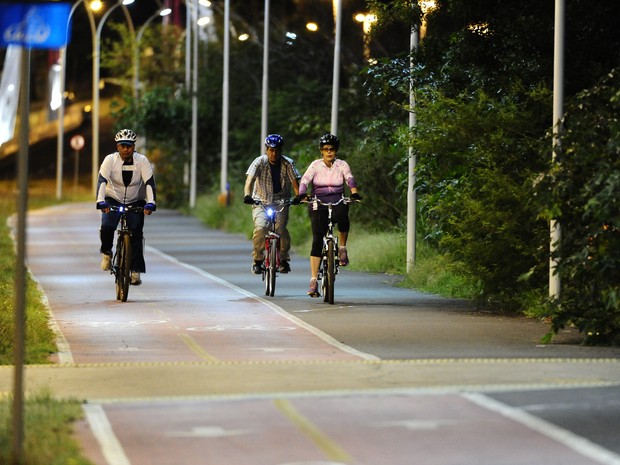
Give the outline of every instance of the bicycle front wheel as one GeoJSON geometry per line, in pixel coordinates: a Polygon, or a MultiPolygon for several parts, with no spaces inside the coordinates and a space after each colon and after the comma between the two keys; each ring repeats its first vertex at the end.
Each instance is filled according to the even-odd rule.
{"type": "Polygon", "coordinates": [[[117,264],[116,283],[117,299],[123,302],[126,302],[128,297],[128,293],[131,277],[131,240],[129,234],[122,234],[119,238],[117,244],[117,264]]]}
{"type": "Polygon", "coordinates": [[[324,302],[328,302],[330,304],[334,304],[334,295],[335,273],[335,249],[333,241],[329,241],[327,247],[327,251],[325,267],[324,274],[324,302]]]}
{"type": "Polygon", "coordinates": [[[268,256],[268,265],[266,268],[266,295],[273,297],[275,292],[276,281],[278,249],[277,248],[277,239],[273,239],[269,241],[268,256]]]}

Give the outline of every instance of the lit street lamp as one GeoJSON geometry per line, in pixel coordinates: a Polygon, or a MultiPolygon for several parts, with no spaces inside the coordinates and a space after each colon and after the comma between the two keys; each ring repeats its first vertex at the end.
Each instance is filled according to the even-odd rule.
{"type": "MultiPolygon", "coordinates": [[[[131,4],[135,0],[119,0],[116,4],[111,7],[103,16],[100,21],[97,28],[95,38],[93,58],[93,91],[92,142],[92,183],[93,193],[96,193],[99,165],[99,127],[100,107],[99,96],[100,64],[101,34],[105,22],[110,15],[117,7],[131,4]]],[[[125,14],[128,20],[133,37],[133,25],[128,14],[125,9],[125,14]]]]}
{"type": "Polygon", "coordinates": [[[377,21],[376,15],[372,14],[368,14],[358,13],[354,18],[357,22],[361,23],[363,28],[363,52],[364,60],[368,63],[371,61],[370,56],[370,33],[373,23],[377,21]]]}

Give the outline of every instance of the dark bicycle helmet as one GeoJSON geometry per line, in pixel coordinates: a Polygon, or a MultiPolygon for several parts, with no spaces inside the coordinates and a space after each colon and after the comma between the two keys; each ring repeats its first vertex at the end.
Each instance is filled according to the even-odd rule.
{"type": "Polygon", "coordinates": [[[337,151],[339,148],[339,138],[336,136],[332,134],[325,134],[320,138],[319,142],[319,146],[320,150],[324,145],[332,145],[337,151]]]}
{"type": "Polygon", "coordinates": [[[266,137],[265,141],[265,145],[268,147],[275,148],[279,148],[283,147],[284,143],[284,139],[280,135],[276,134],[271,134],[266,137]]]}
{"type": "Polygon", "coordinates": [[[115,141],[118,143],[129,143],[133,144],[135,143],[137,139],[137,135],[130,129],[121,129],[115,136],[115,141]]]}

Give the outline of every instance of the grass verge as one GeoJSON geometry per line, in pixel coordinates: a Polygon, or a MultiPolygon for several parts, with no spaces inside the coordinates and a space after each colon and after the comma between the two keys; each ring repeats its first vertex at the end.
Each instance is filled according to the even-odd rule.
{"type": "MultiPolygon", "coordinates": [[[[17,195],[14,181],[1,181],[0,186],[0,365],[13,363],[14,331],[14,314],[15,294],[14,290],[15,268],[15,252],[14,243],[10,235],[10,229],[7,223],[8,218],[16,212],[17,204],[17,195]]],[[[35,282],[27,275],[26,294],[26,324],[25,328],[26,346],[25,360],[27,364],[49,363],[48,356],[57,350],[55,343],[55,336],[49,326],[49,317],[47,309],[42,302],[40,292],[35,282]]],[[[31,181],[29,188],[28,209],[32,210],[59,203],[54,196],[55,188],[52,181],[31,181]]],[[[87,197],[93,197],[83,189],[68,196],[65,201],[83,200],[87,197]]]]}
{"type": "MultiPolygon", "coordinates": [[[[26,398],[24,406],[25,420],[24,451],[24,465],[87,465],[91,463],[80,455],[78,445],[72,436],[72,423],[84,416],[80,404],[77,400],[55,400],[47,392],[26,398]]],[[[14,304],[15,250],[7,219],[16,212],[17,202],[17,195],[14,181],[1,181],[0,186],[0,364],[12,364],[14,345],[14,304]]],[[[35,282],[27,275],[26,303],[25,352],[25,364],[42,364],[49,363],[49,355],[57,351],[55,336],[49,325],[48,308],[42,303],[41,294],[35,282]]],[[[11,420],[11,398],[0,393],[0,464],[10,463],[12,447],[11,420]]],[[[28,209],[32,210],[60,203],[54,196],[55,188],[52,181],[31,181],[29,186],[28,209]]],[[[65,201],[82,201],[92,198],[92,194],[84,187],[66,196],[65,201]]]]}
{"type": "MultiPolygon", "coordinates": [[[[23,465],[88,465],[92,463],[81,456],[79,445],[72,436],[73,423],[83,417],[83,413],[80,402],[73,400],[60,401],[52,399],[49,394],[43,393],[29,398],[25,401],[24,414],[24,421],[25,429],[23,455],[23,465]]],[[[0,464],[11,464],[12,443],[11,426],[11,400],[3,397],[0,401],[0,464]]]]}

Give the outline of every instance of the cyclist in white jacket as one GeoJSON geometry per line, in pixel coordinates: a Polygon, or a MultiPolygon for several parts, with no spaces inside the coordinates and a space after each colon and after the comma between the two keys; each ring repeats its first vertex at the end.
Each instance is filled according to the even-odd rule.
{"type": "Polygon", "coordinates": [[[110,270],[114,236],[120,217],[120,213],[111,211],[110,206],[127,205],[143,207],[143,214],[127,211],[127,224],[132,233],[132,248],[131,285],[141,285],[140,273],[146,272],[143,250],[143,237],[144,215],[149,215],[156,210],[156,189],[152,166],[147,157],[135,151],[136,134],[131,129],[122,129],[115,136],[117,151],[106,156],[101,165],[98,178],[97,195],[97,209],[102,211],[100,234],[102,259],[101,268],[105,271],[110,270]]]}

